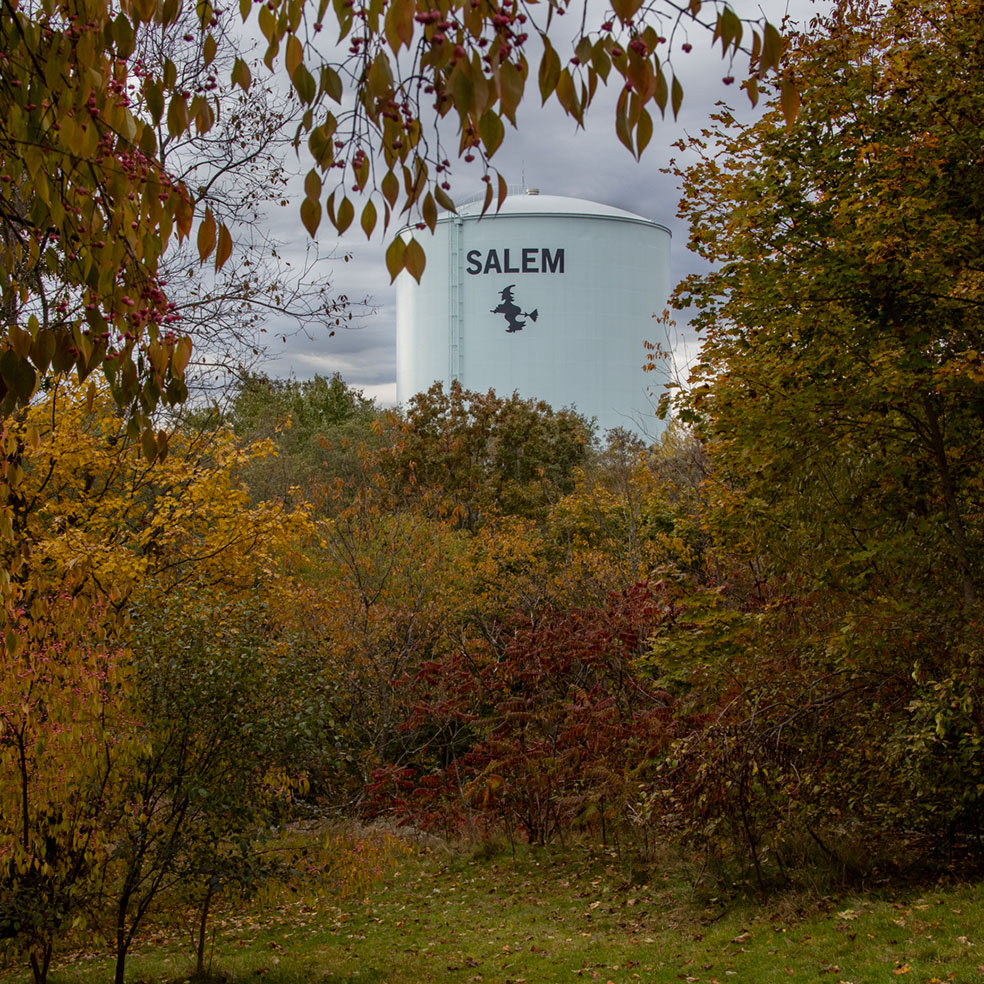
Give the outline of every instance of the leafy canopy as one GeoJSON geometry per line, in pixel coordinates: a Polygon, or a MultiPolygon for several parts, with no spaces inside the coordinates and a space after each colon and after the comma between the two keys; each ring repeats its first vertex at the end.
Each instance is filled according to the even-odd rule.
{"type": "MultiPolygon", "coordinates": [[[[0,417],[29,402],[46,372],[74,370],[81,381],[99,367],[150,458],[166,450],[166,435],[152,427],[150,416],[158,405],[183,401],[191,341],[179,333],[179,316],[158,273],[168,243],[194,236],[200,258],[221,267],[233,253],[232,232],[197,194],[160,164],[164,146],[190,131],[209,132],[219,109],[214,86],[252,86],[252,70],[237,54],[228,77],[189,89],[179,61],[199,61],[207,73],[229,41],[210,0],[196,3],[197,29],[188,31],[179,0],[10,0],[0,7],[0,211],[0,417]],[[138,34],[155,30],[177,43],[152,64],[139,54],[138,34]]],[[[748,93],[755,100],[759,79],[780,64],[782,38],[771,24],[747,25],[726,4],[692,0],[684,10],[666,0],[616,0],[596,26],[584,14],[569,47],[551,39],[553,19],[575,12],[566,0],[538,4],[489,0],[267,0],[240,0],[241,19],[255,22],[267,43],[264,59],[269,69],[285,72],[303,111],[295,142],[311,156],[300,217],[313,236],[325,215],[340,234],[357,220],[351,189],[363,196],[358,223],[368,236],[395,218],[433,229],[439,207],[453,208],[446,176],[450,164],[435,123],[452,112],[459,118],[459,155],[485,162],[498,150],[535,69],[538,92],[581,122],[600,82],[616,78],[623,87],[616,115],[617,133],[632,153],[641,154],[654,131],[649,106],[677,112],[683,94],[669,53],[689,50],[689,27],[704,23],[731,63],[744,43],[750,53],[748,93]],[[335,44],[320,44],[326,19],[339,31],[335,44]]],[[[406,268],[419,279],[425,262],[419,242],[397,237],[386,254],[391,276],[406,268]]],[[[496,199],[490,174],[484,207],[496,199]]],[[[505,180],[498,176],[498,199],[505,195],[505,180]]]]}

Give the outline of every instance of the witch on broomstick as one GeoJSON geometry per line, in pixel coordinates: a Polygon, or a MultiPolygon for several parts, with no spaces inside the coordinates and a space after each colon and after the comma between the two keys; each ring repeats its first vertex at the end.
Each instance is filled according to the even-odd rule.
{"type": "Polygon", "coordinates": [[[496,308],[492,309],[491,313],[504,314],[508,325],[506,331],[511,333],[522,330],[526,323],[522,318],[528,318],[536,323],[539,312],[535,309],[530,312],[522,312],[519,306],[514,302],[513,291],[514,285],[509,285],[500,292],[501,302],[496,308]]]}

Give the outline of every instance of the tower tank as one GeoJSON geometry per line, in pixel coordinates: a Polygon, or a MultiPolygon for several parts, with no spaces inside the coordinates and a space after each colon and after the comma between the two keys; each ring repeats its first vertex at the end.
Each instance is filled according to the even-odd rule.
{"type": "Polygon", "coordinates": [[[601,433],[616,426],[651,435],[658,429],[651,393],[660,391],[663,380],[644,372],[646,340],[659,340],[653,316],[663,311],[669,292],[670,232],[666,227],[624,210],[579,199],[526,192],[507,196],[500,210],[482,216],[480,203],[461,206],[457,214],[442,214],[433,235],[419,237],[427,255],[427,267],[419,285],[405,272],[397,280],[397,400],[402,403],[439,380],[447,387],[457,379],[465,389],[543,399],[557,409],[572,405],[588,418],[596,418],[601,433]]]}

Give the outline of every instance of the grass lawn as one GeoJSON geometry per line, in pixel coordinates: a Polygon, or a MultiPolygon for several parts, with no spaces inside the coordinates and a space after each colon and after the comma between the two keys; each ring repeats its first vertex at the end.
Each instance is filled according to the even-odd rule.
{"type": "MultiPolygon", "coordinates": [[[[829,899],[781,896],[766,902],[694,896],[692,886],[679,870],[655,871],[647,884],[634,884],[614,857],[581,851],[522,850],[514,858],[508,850],[491,857],[425,847],[405,856],[361,898],[336,899],[290,893],[218,913],[211,969],[216,980],[270,984],[511,984],[562,982],[776,984],[792,981],[865,984],[889,982],[984,984],[984,908],[981,886],[949,886],[893,897],[858,896],[829,899]]],[[[188,932],[158,929],[146,934],[127,963],[130,984],[186,981],[193,963],[188,932]]],[[[68,963],[55,963],[50,984],[100,984],[113,976],[107,956],[79,953],[68,963]]],[[[30,976],[17,968],[0,973],[2,984],[26,983],[30,976]]]]}

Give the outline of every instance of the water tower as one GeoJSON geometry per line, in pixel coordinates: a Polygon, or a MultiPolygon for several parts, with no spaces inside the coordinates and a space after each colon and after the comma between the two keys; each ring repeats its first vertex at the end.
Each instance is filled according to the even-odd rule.
{"type": "Polygon", "coordinates": [[[652,435],[660,426],[653,416],[653,392],[659,393],[664,379],[644,371],[646,340],[659,341],[661,329],[652,318],[664,309],[670,288],[669,271],[670,232],[666,227],[624,210],[578,199],[529,192],[507,196],[500,211],[480,216],[480,203],[461,206],[458,213],[440,216],[434,235],[418,234],[427,256],[427,268],[419,285],[405,272],[397,279],[397,399],[401,403],[438,381],[458,380],[465,389],[543,399],[556,409],[572,405],[587,417],[596,417],[601,432],[617,425],[652,435]]]}

